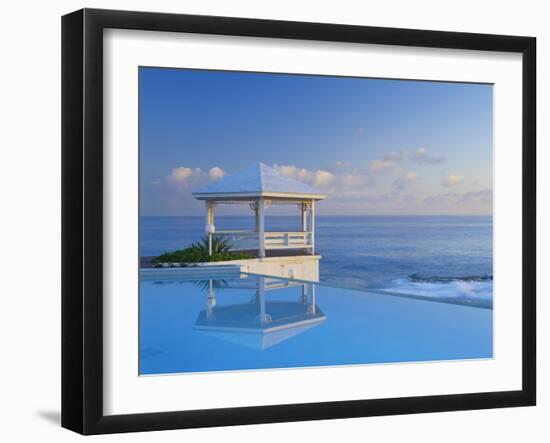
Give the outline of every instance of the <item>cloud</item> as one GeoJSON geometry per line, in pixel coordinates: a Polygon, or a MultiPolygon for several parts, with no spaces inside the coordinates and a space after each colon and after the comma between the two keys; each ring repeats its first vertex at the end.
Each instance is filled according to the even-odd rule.
{"type": "Polygon", "coordinates": [[[371,174],[368,170],[355,168],[351,162],[338,161],[321,169],[310,170],[292,165],[273,165],[274,169],[278,172],[300,181],[322,189],[329,194],[338,195],[352,191],[356,191],[373,184],[371,174]]]}
{"type": "MultiPolygon", "coordinates": [[[[193,168],[185,166],[181,166],[172,169],[169,175],[165,177],[165,182],[169,187],[181,190],[187,190],[201,186],[224,177],[226,173],[221,167],[215,166],[207,170],[199,168],[193,168]]],[[[316,187],[327,189],[338,181],[338,176],[333,172],[323,169],[310,170],[292,165],[272,165],[280,173],[316,187]]],[[[156,181],[155,185],[159,185],[161,181],[156,181]]]]}
{"type": "Polygon", "coordinates": [[[417,197],[411,194],[405,194],[401,192],[393,190],[393,191],[378,193],[367,193],[359,191],[351,190],[338,196],[338,201],[335,202],[335,205],[345,208],[349,212],[350,207],[354,209],[350,212],[353,213],[354,210],[366,209],[371,210],[381,210],[396,207],[403,209],[404,206],[409,207],[418,201],[417,197]]]}
{"type": "Polygon", "coordinates": [[[214,180],[220,179],[225,175],[225,171],[221,168],[217,166],[213,167],[207,171],[205,171],[200,168],[193,168],[184,166],[180,166],[172,169],[171,173],[165,178],[165,182],[170,188],[174,188],[180,190],[187,190],[194,187],[198,187],[206,184],[214,180]]]}
{"type": "Polygon", "coordinates": [[[340,178],[341,184],[348,188],[355,188],[367,186],[371,184],[371,178],[366,174],[357,172],[355,173],[349,173],[343,174],[340,178]]]}
{"type": "MultiPolygon", "coordinates": [[[[272,166],[280,173],[316,187],[329,198],[323,205],[325,213],[341,214],[376,213],[431,213],[435,214],[468,213],[491,213],[493,194],[491,189],[479,189],[468,182],[468,188],[473,190],[466,192],[456,185],[463,182],[461,174],[446,171],[445,184],[448,189],[439,194],[429,195],[429,189],[415,184],[420,181],[419,173],[411,169],[411,164],[429,161],[436,157],[422,150],[404,152],[393,152],[376,160],[381,162],[372,170],[373,162],[365,168],[359,167],[348,161],[340,161],[318,168],[309,169],[290,164],[272,166]],[[385,169],[390,169],[388,173],[378,174],[385,169]]],[[[197,213],[203,208],[192,196],[190,192],[227,175],[221,167],[215,166],[202,169],[183,165],[172,169],[162,180],[151,181],[149,190],[156,193],[157,197],[165,206],[178,213],[184,208],[191,208],[197,213]]],[[[441,178],[445,173],[436,168],[428,175],[429,171],[422,171],[423,181],[427,183],[426,177],[441,178]]]]}
{"type": "Polygon", "coordinates": [[[438,164],[446,161],[446,157],[438,154],[429,154],[426,148],[421,147],[414,151],[411,157],[411,161],[418,164],[438,164]]]}
{"type": "Polygon", "coordinates": [[[326,187],[331,185],[336,180],[336,176],[332,172],[322,169],[312,170],[308,170],[304,168],[300,168],[294,165],[278,165],[276,164],[272,167],[279,173],[295,179],[299,181],[319,187],[326,187]]]}
{"type": "Polygon", "coordinates": [[[207,172],[199,168],[190,168],[186,166],[179,166],[179,167],[172,169],[169,176],[165,178],[169,184],[175,185],[181,187],[195,186],[207,183],[213,180],[218,180],[225,175],[225,171],[218,166],[211,167],[207,172]]]}
{"type": "Polygon", "coordinates": [[[304,168],[300,168],[296,166],[292,165],[278,165],[276,164],[272,167],[279,173],[295,179],[304,182],[308,183],[312,183],[314,173],[304,168]]]}
{"type": "Polygon", "coordinates": [[[387,155],[386,158],[374,160],[370,162],[368,167],[370,171],[377,173],[389,170],[393,170],[397,165],[397,161],[393,159],[395,153],[391,153],[388,157],[387,155]]]}
{"type": "Polygon", "coordinates": [[[193,176],[197,176],[203,173],[200,168],[193,169],[186,167],[182,166],[173,169],[170,176],[171,179],[176,182],[185,182],[193,176]]]}
{"type": "Polygon", "coordinates": [[[462,196],[461,201],[465,203],[474,203],[493,204],[493,193],[492,189],[485,189],[485,190],[465,192],[462,196]]]}
{"type": "Polygon", "coordinates": [[[322,187],[327,186],[333,183],[335,179],[335,175],[330,172],[322,170],[317,170],[314,174],[313,185],[322,187]]]}
{"type": "Polygon", "coordinates": [[[429,205],[446,206],[474,205],[492,205],[493,199],[493,193],[492,189],[485,189],[477,191],[471,191],[463,193],[451,192],[429,196],[424,199],[424,203],[429,205]]]}
{"type": "Polygon", "coordinates": [[[224,177],[225,175],[225,171],[219,167],[215,166],[216,167],[212,167],[209,171],[209,175],[211,179],[216,180],[224,177]]]}
{"type": "Polygon", "coordinates": [[[355,167],[351,161],[337,161],[336,162],[323,168],[323,169],[332,173],[336,177],[332,184],[337,184],[346,187],[360,187],[372,184],[372,175],[368,170],[355,167]]]}
{"type": "Polygon", "coordinates": [[[368,166],[369,170],[374,173],[389,172],[393,171],[398,167],[407,164],[415,164],[428,165],[442,163],[447,159],[444,156],[436,154],[430,154],[426,148],[419,148],[413,151],[393,151],[387,154],[382,158],[371,161],[368,166]]]}
{"type": "Polygon", "coordinates": [[[460,175],[455,173],[449,173],[447,177],[443,179],[442,184],[442,186],[447,187],[453,187],[462,183],[464,178],[460,175]]]}
{"type": "Polygon", "coordinates": [[[416,172],[411,171],[399,177],[393,181],[393,188],[396,190],[402,190],[407,188],[411,186],[410,185],[416,181],[418,177],[416,172]]]}
{"type": "Polygon", "coordinates": [[[366,197],[370,201],[373,197],[371,195],[373,188],[372,174],[368,170],[354,167],[352,163],[343,161],[339,161],[329,165],[325,166],[321,169],[311,170],[292,165],[272,165],[278,172],[283,173],[305,183],[309,184],[319,189],[328,196],[332,210],[337,211],[339,208],[346,209],[342,206],[350,203],[357,204],[363,204],[366,197]]]}

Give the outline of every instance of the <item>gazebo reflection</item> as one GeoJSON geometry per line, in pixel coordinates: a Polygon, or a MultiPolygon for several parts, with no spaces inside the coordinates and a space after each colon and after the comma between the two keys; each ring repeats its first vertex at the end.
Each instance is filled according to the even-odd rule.
{"type": "Polygon", "coordinates": [[[206,309],[200,312],[195,323],[195,329],[202,332],[226,341],[259,350],[263,350],[300,334],[309,329],[318,325],[326,320],[326,316],[316,304],[315,295],[315,283],[309,283],[263,277],[251,277],[235,280],[204,280],[204,285],[207,290],[207,298],[206,309]],[[247,302],[222,305],[218,304],[217,293],[220,289],[224,290],[231,289],[251,290],[252,298],[247,302]],[[296,300],[269,300],[271,292],[291,287],[296,293],[296,300]]]}

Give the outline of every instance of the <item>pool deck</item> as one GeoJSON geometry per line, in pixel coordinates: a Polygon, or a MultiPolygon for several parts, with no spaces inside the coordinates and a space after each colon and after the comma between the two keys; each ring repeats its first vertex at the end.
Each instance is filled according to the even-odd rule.
{"type": "Polygon", "coordinates": [[[189,266],[172,266],[168,265],[161,267],[152,267],[152,260],[155,257],[140,257],[140,267],[141,273],[149,275],[160,274],[167,270],[172,270],[174,274],[179,273],[183,275],[190,273],[195,274],[199,271],[217,272],[232,267],[243,272],[281,278],[299,279],[307,281],[319,282],[319,261],[322,257],[318,254],[311,255],[301,248],[295,250],[273,251],[269,251],[266,257],[260,258],[255,257],[256,250],[248,250],[252,258],[215,262],[206,262],[190,264],[189,266]]]}
{"type": "MultiPolygon", "coordinates": [[[[306,249],[287,249],[285,250],[269,250],[265,251],[266,258],[279,257],[292,257],[307,256],[311,256],[306,249]]],[[[140,259],[140,269],[146,269],[153,268],[152,261],[157,256],[141,256],[140,259]]],[[[248,250],[238,251],[243,252],[249,254],[251,258],[255,258],[259,255],[257,249],[252,249],[248,250]]],[[[317,252],[314,256],[321,256],[317,252]]]]}

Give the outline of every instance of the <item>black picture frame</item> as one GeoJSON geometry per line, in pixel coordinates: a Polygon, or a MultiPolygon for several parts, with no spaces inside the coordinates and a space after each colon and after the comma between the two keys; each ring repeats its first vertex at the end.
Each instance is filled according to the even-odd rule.
{"type": "Polygon", "coordinates": [[[63,16],[62,21],[62,426],[82,434],[94,434],[341,418],[536,405],[536,38],[525,37],[417,30],[206,16],[84,9],[63,16]],[[103,302],[102,298],[103,236],[102,222],[103,218],[103,110],[103,30],[108,28],[292,39],[509,52],[522,54],[523,74],[522,121],[523,184],[522,331],[522,389],[516,391],[471,393],[463,394],[263,406],[106,416],[103,412],[103,302]]]}

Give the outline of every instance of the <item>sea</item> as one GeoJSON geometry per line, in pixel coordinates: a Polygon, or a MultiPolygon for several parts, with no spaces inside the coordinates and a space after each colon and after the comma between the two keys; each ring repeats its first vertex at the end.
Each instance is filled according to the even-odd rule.
{"type": "MultiPolygon", "coordinates": [[[[320,261],[320,284],[344,288],[375,291],[488,308],[493,307],[493,216],[328,216],[318,215],[315,221],[316,251],[323,257],[320,261]]],[[[157,216],[141,216],[140,221],[140,256],[154,256],[165,252],[184,248],[201,238],[204,232],[204,216],[167,217],[157,216]]],[[[299,231],[299,221],[297,216],[272,216],[266,218],[266,231],[299,231]]],[[[216,229],[253,229],[254,218],[241,216],[218,216],[216,220],[216,229]]]]}

